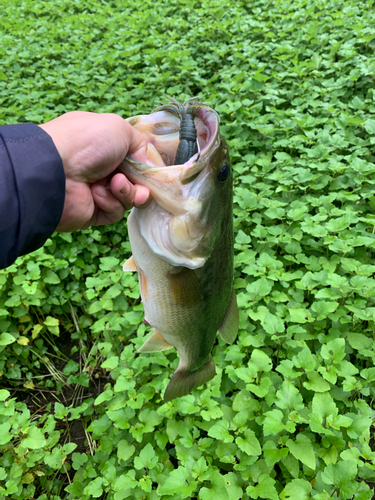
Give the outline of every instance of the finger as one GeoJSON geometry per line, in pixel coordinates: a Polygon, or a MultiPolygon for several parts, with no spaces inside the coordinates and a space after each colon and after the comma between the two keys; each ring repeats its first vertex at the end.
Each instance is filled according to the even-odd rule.
{"type": "Polygon", "coordinates": [[[112,194],[111,190],[99,184],[91,185],[91,191],[96,207],[94,220],[90,220],[90,225],[100,225],[109,224],[117,222],[123,218],[126,210],[123,204],[112,194]]]}
{"type": "Polygon", "coordinates": [[[111,192],[123,205],[127,210],[134,206],[144,206],[149,202],[150,198],[150,192],[148,188],[144,186],[138,185],[134,185],[128,180],[124,174],[118,173],[111,179],[110,188],[111,192]]]}
{"type": "Polygon", "coordinates": [[[127,155],[130,155],[138,161],[142,162],[146,162],[147,144],[146,140],[143,135],[127,122],[124,119],[124,122],[126,133],[129,139],[127,155]]]}
{"type": "Polygon", "coordinates": [[[139,208],[144,208],[148,206],[150,204],[151,200],[150,191],[146,186],[135,184],[134,186],[136,190],[136,193],[134,197],[134,206],[138,207],[139,208]]]}

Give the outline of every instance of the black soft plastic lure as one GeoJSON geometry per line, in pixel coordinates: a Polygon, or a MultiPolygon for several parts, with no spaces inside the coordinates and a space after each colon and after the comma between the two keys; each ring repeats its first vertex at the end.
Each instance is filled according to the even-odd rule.
{"type": "Polygon", "coordinates": [[[199,108],[205,108],[214,111],[197,98],[194,97],[187,100],[183,103],[180,103],[172,97],[169,103],[162,103],[162,105],[157,107],[153,112],[164,111],[168,111],[179,117],[180,123],[179,137],[180,141],[177,150],[174,165],[178,165],[186,163],[189,159],[197,153],[199,146],[197,140],[197,133],[194,120],[199,108]]]}

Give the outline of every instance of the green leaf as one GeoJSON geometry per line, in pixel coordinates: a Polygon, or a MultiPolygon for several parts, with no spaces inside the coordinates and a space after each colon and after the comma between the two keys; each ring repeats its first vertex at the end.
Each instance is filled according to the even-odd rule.
{"type": "Polygon", "coordinates": [[[102,495],[103,491],[103,487],[102,486],[103,482],[103,478],[99,477],[97,477],[88,484],[84,489],[84,494],[90,496],[88,497],[98,498],[102,495]]]}
{"type": "Polygon", "coordinates": [[[118,356],[113,356],[111,357],[106,359],[101,365],[102,368],[106,368],[111,370],[117,367],[119,363],[119,359],[118,356]]]}
{"type": "Polygon", "coordinates": [[[40,429],[33,425],[29,428],[28,432],[27,437],[22,440],[21,443],[24,448],[28,448],[33,450],[42,448],[46,445],[47,441],[44,437],[44,435],[40,429]]]}
{"type": "Polygon", "coordinates": [[[322,346],[321,350],[321,354],[324,359],[331,360],[334,362],[338,362],[342,360],[345,356],[345,339],[335,339],[322,346]]]}
{"type": "Polygon", "coordinates": [[[190,480],[190,474],[186,468],[181,466],[176,469],[172,470],[167,477],[166,481],[158,487],[157,491],[159,495],[173,495],[177,494],[186,496],[184,498],[189,498],[191,494],[195,489],[196,484],[193,480],[190,485],[187,480],[190,480]]]}
{"type": "Polygon", "coordinates": [[[290,438],[286,443],[286,445],[289,449],[291,453],[296,459],[300,461],[307,466],[312,469],[316,469],[316,460],[314,451],[311,440],[308,437],[301,433],[299,433],[295,441],[292,441],[290,438]]]}
{"type": "Polygon", "coordinates": [[[357,463],[353,460],[344,460],[346,461],[341,461],[336,464],[330,464],[326,466],[324,470],[321,474],[321,477],[324,483],[331,485],[331,484],[337,488],[341,488],[347,484],[353,481],[356,475],[357,471],[357,463]]]}
{"type": "Polygon", "coordinates": [[[57,284],[61,281],[58,275],[54,272],[50,270],[48,270],[44,278],[44,280],[46,283],[53,284],[57,284]]]}
{"type": "Polygon", "coordinates": [[[10,393],[8,390],[4,389],[0,389],[0,401],[4,401],[9,398],[11,394],[10,393]]]}
{"type": "Polygon", "coordinates": [[[125,440],[120,440],[117,446],[117,454],[118,458],[124,461],[126,461],[133,455],[135,451],[135,447],[133,445],[129,445],[129,443],[125,440]]]}
{"type": "Polygon", "coordinates": [[[303,479],[294,479],[288,483],[284,489],[280,494],[280,500],[310,500],[311,496],[310,495],[312,488],[311,484],[307,481],[303,479]]]}
{"type": "Polygon", "coordinates": [[[48,329],[51,333],[55,335],[59,335],[59,319],[51,316],[47,316],[43,323],[48,329]]]}
{"type": "Polygon", "coordinates": [[[288,453],[288,449],[286,448],[280,448],[282,449],[277,448],[275,443],[272,441],[266,441],[263,446],[263,451],[266,464],[270,467],[273,467],[274,464],[278,462],[284,457],[289,454],[288,453]]]}
{"type": "Polygon", "coordinates": [[[263,322],[262,325],[266,332],[270,334],[274,334],[281,333],[285,331],[285,327],[283,321],[278,317],[277,316],[270,313],[267,313],[266,317],[265,317],[263,322]]]}
{"type": "Polygon", "coordinates": [[[255,281],[248,285],[247,285],[246,289],[248,293],[248,299],[253,301],[255,300],[259,300],[264,297],[270,294],[273,286],[273,281],[267,280],[264,276],[260,279],[255,281]]]}
{"type": "Polygon", "coordinates": [[[135,457],[134,460],[134,467],[137,469],[146,468],[150,469],[154,468],[157,462],[158,462],[158,458],[159,457],[155,456],[155,451],[150,442],[141,450],[139,456],[135,457]]]}
{"type": "Polygon", "coordinates": [[[232,435],[230,435],[228,430],[229,428],[229,422],[226,420],[218,420],[208,431],[208,435],[214,438],[222,441],[225,443],[230,443],[234,441],[234,439],[232,435]]]}
{"type": "Polygon", "coordinates": [[[296,410],[304,408],[303,399],[297,388],[289,381],[285,380],[282,385],[280,389],[276,392],[276,404],[279,408],[284,409],[296,410]]]}
{"type": "Polygon", "coordinates": [[[319,321],[325,318],[336,310],[338,306],[338,302],[321,301],[317,301],[312,304],[312,309],[317,315],[317,320],[319,321]]]}
{"type": "Polygon", "coordinates": [[[250,456],[259,456],[262,452],[260,444],[253,431],[249,429],[244,431],[245,438],[238,437],[235,441],[239,448],[243,451],[250,456]]]}
{"type": "Polygon", "coordinates": [[[0,424],[0,445],[3,445],[9,442],[13,437],[12,433],[10,432],[11,426],[9,422],[4,422],[6,423],[0,424]]]}
{"type": "Polygon", "coordinates": [[[6,332],[4,332],[0,334],[0,346],[4,346],[9,345],[15,342],[16,340],[16,338],[12,335],[6,332]]]}
{"type": "Polygon", "coordinates": [[[369,134],[371,134],[375,135],[375,120],[371,119],[367,119],[364,124],[364,126],[366,130],[369,134]]]}
{"type": "Polygon", "coordinates": [[[278,435],[281,431],[285,430],[289,432],[294,432],[295,428],[295,423],[291,422],[287,422],[287,424],[283,424],[282,420],[284,416],[280,410],[272,410],[265,413],[265,418],[263,422],[264,435],[278,435]]]}
{"type": "MultiPolygon", "coordinates": [[[[268,372],[272,369],[272,362],[268,355],[262,351],[258,349],[254,349],[251,355],[251,365],[255,365],[257,371],[268,372]]],[[[249,365],[250,367],[250,362],[249,365]]]]}
{"type": "Polygon", "coordinates": [[[226,483],[224,478],[217,470],[211,470],[210,473],[211,488],[202,487],[199,492],[198,498],[202,500],[216,500],[219,498],[223,500],[231,500],[226,488],[226,483]]]}
{"type": "Polygon", "coordinates": [[[118,258],[114,257],[103,257],[105,258],[100,258],[100,269],[104,271],[112,271],[119,267],[120,260],[118,258]]]}
{"type": "Polygon", "coordinates": [[[55,404],[55,417],[58,419],[63,419],[67,416],[69,412],[69,408],[67,408],[63,405],[57,402],[55,404]]]}
{"type": "Polygon", "coordinates": [[[303,385],[306,389],[317,392],[323,392],[328,391],[331,387],[329,383],[322,378],[317,372],[309,372],[308,371],[307,376],[309,380],[308,382],[303,382],[303,385]]]}
{"type": "Polygon", "coordinates": [[[275,480],[268,476],[264,474],[262,474],[259,479],[259,483],[255,486],[251,486],[251,485],[247,487],[246,491],[252,499],[256,499],[260,498],[270,500],[279,500],[279,496],[275,487],[275,480]]]}

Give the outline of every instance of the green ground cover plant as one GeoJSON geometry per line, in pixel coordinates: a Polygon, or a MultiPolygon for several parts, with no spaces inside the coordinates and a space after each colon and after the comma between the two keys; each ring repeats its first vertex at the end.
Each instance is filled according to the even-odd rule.
{"type": "Polygon", "coordinates": [[[122,272],[122,263],[131,255],[125,220],[115,225],[69,234],[54,234],[43,247],[0,273],[0,499],[162,499],[371,500],[375,481],[374,408],[375,386],[375,155],[375,13],[373,1],[346,0],[199,1],[3,0],[0,15],[0,123],[44,122],[72,109],[116,113],[126,117],[150,112],[158,100],[172,94],[181,100],[197,94],[220,113],[235,172],[235,284],[240,310],[240,329],[237,341],[228,347],[219,338],[213,352],[218,374],[212,381],[185,397],[164,404],[161,396],[178,362],[176,353],[137,354],[150,328],[145,327],[136,276],[122,272]]]}

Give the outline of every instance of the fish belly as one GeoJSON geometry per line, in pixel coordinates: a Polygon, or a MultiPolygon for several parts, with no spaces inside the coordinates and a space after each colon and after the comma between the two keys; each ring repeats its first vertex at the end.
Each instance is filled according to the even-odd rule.
{"type": "Polygon", "coordinates": [[[198,369],[211,359],[211,351],[222,316],[222,313],[216,314],[211,302],[214,298],[205,293],[202,282],[205,277],[204,269],[194,270],[172,265],[154,254],[140,234],[138,222],[133,211],[128,218],[128,228],[133,254],[139,273],[139,280],[142,300],[145,312],[145,320],[160,332],[166,341],[177,349],[180,359],[179,369],[194,371],[198,369]]]}

